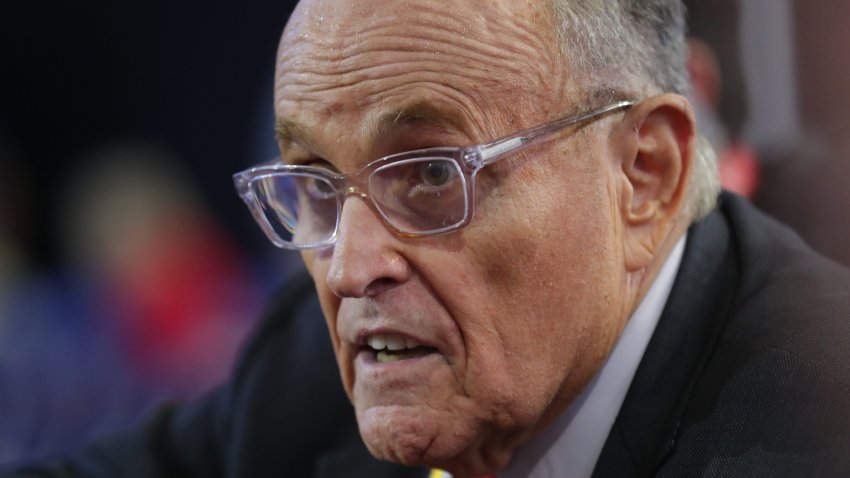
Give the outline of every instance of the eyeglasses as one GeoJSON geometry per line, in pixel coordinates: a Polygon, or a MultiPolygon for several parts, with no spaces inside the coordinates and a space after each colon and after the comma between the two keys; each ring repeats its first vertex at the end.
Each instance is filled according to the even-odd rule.
{"type": "Polygon", "coordinates": [[[536,143],[548,135],[571,126],[583,126],[609,113],[625,110],[635,105],[630,101],[622,101],[575,116],[544,124],[488,143],[464,148],[452,147],[430,148],[391,155],[373,161],[354,174],[342,175],[325,168],[306,165],[267,164],[248,169],[233,176],[237,191],[268,238],[278,247],[290,249],[308,249],[329,246],[335,242],[344,201],[350,195],[360,196],[370,204],[389,228],[401,236],[417,237],[449,233],[464,227],[470,222],[473,212],[473,194],[476,175],[485,166],[536,143]]]}

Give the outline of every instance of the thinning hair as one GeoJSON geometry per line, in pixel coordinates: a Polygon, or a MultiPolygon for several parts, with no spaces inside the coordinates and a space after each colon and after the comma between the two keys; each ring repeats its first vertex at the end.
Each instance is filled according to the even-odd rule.
{"type": "MultiPolygon", "coordinates": [[[[554,25],[570,70],[583,91],[576,92],[586,97],[602,94],[640,98],[664,92],[685,93],[689,88],[685,62],[687,53],[686,34],[686,10],[682,0],[551,0],[554,25]]],[[[699,136],[696,143],[694,163],[691,171],[688,210],[694,222],[706,215],[714,206],[719,189],[716,155],[707,140],[699,136]]]]}

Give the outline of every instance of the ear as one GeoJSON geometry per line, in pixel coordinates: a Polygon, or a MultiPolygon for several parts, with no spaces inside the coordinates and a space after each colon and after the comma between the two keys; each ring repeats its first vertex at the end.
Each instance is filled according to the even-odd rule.
{"type": "Polygon", "coordinates": [[[684,97],[673,94],[664,94],[643,101],[629,111],[627,125],[634,128],[626,135],[631,135],[622,164],[623,185],[621,199],[621,205],[624,222],[625,257],[627,270],[636,271],[646,268],[652,261],[668,244],[671,234],[687,222],[685,207],[696,137],[694,115],[690,105],[684,97]]]}

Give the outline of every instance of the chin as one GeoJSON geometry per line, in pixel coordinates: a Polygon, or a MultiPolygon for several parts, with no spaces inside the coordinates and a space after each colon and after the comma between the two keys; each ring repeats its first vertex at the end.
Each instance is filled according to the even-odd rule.
{"type": "Polygon", "coordinates": [[[491,473],[506,466],[512,454],[503,450],[488,450],[482,446],[484,435],[481,424],[474,420],[469,423],[456,415],[418,406],[390,406],[375,406],[357,414],[360,433],[370,453],[379,459],[409,466],[418,466],[444,469],[457,478],[491,473]]]}
{"type": "Polygon", "coordinates": [[[376,458],[410,466],[430,466],[425,463],[431,455],[432,449],[439,434],[439,426],[432,413],[419,411],[420,407],[395,405],[372,406],[361,412],[358,408],[357,415],[358,424],[361,436],[368,449],[376,458]]]}

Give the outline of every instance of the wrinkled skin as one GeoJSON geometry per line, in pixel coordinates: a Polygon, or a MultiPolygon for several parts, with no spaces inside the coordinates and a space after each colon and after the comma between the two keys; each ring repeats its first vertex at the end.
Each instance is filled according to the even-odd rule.
{"type": "MultiPolygon", "coordinates": [[[[496,471],[506,466],[516,448],[560,414],[587,383],[609,353],[671,237],[671,222],[632,238],[628,211],[637,197],[623,168],[642,145],[630,112],[615,114],[577,132],[489,166],[479,174],[475,215],[469,227],[448,235],[412,239],[394,235],[361,197],[350,196],[345,203],[335,246],[302,254],[319,294],[346,390],[355,407],[361,434],[370,451],[380,458],[406,464],[442,467],[462,476],[496,471]],[[362,346],[363,336],[376,332],[401,334],[433,347],[435,353],[417,359],[385,364],[370,362],[362,346]]],[[[577,99],[568,95],[572,80],[547,23],[549,14],[531,1],[372,0],[368,1],[306,0],[299,5],[282,37],[276,73],[275,104],[278,122],[298,122],[295,137],[281,137],[282,156],[289,163],[320,163],[349,174],[381,156],[424,147],[472,145],[577,112],[577,99]],[[386,114],[423,105],[446,114],[447,120],[415,119],[375,127],[386,114]]]]}

